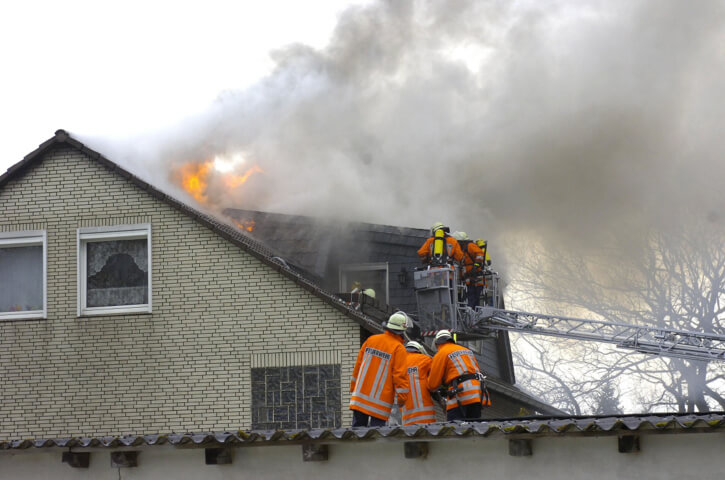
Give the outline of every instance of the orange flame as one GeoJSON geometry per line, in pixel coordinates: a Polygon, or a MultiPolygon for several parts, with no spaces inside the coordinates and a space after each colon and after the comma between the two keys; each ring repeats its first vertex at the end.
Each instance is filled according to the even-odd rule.
{"type": "MultiPolygon", "coordinates": [[[[194,162],[186,164],[181,167],[181,180],[182,186],[186,192],[193,196],[194,199],[203,204],[207,204],[207,189],[209,185],[210,176],[213,174],[214,161],[207,161],[203,162],[194,162]]],[[[263,169],[256,164],[251,167],[242,175],[222,174],[224,182],[227,188],[232,189],[240,187],[255,173],[264,173],[263,169]]],[[[251,232],[254,227],[252,221],[252,228],[241,227],[251,232]]]]}
{"type": "Polygon", "coordinates": [[[209,172],[213,166],[213,162],[209,161],[201,163],[191,163],[187,164],[182,167],[182,185],[185,190],[201,203],[205,203],[207,199],[205,194],[207,186],[209,172]]]}
{"type": "Polygon", "coordinates": [[[234,221],[235,224],[241,229],[251,232],[253,231],[256,225],[255,221],[253,220],[247,220],[240,222],[234,221]]]}
{"type": "Polygon", "coordinates": [[[243,175],[239,176],[225,176],[225,182],[229,188],[236,188],[244,184],[249,178],[249,177],[255,173],[261,173],[265,172],[257,165],[254,165],[246,171],[243,175]]]}

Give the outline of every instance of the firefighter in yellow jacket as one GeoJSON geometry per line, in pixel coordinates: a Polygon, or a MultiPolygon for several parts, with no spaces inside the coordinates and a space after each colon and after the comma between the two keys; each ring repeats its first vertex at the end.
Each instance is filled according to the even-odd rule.
{"type": "Polygon", "coordinates": [[[415,341],[410,341],[406,344],[407,356],[406,361],[410,390],[407,400],[401,410],[403,425],[423,424],[435,422],[435,411],[434,402],[427,387],[427,381],[431,366],[431,358],[427,353],[421,344],[415,341]]]}
{"type": "Polygon", "coordinates": [[[446,387],[446,408],[448,421],[472,419],[479,419],[481,415],[482,403],[490,406],[490,401],[481,384],[483,378],[474,354],[466,347],[456,344],[449,330],[441,330],[436,334],[435,341],[437,352],[433,358],[430,373],[428,379],[428,390],[433,391],[438,390],[442,385],[446,387]]]}
{"type": "Polygon", "coordinates": [[[364,426],[384,426],[390,414],[396,398],[398,405],[405,405],[409,391],[409,381],[406,372],[406,358],[407,354],[404,344],[403,335],[408,325],[408,316],[401,312],[397,312],[389,317],[383,333],[371,336],[364,343],[359,352],[352,376],[350,388],[351,395],[350,408],[353,412],[353,427],[364,426]]]}

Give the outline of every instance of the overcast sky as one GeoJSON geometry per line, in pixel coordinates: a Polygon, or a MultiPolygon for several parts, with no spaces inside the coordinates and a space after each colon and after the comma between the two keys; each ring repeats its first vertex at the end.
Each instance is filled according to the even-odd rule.
{"type": "Polygon", "coordinates": [[[348,5],[366,2],[351,0],[318,0],[307,2],[285,0],[239,1],[208,0],[202,1],[143,1],[26,0],[3,2],[0,6],[0,60],[3,66],[0,81],[0,174],[62,128],[79,135],[121,139],[167,127],[204,110],[224,91],[244,88],[270,72],[270,51],[293,42],[301,42],[317,47],[325,46],[341,11],[348,5]]]}

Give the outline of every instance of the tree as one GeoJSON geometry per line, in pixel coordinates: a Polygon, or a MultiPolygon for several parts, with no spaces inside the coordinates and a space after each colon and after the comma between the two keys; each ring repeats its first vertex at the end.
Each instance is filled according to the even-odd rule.
{"type": "MultiPolygon", "coordinates": [[[[675,231],[649,231],[637,250],[609,249],[592,250],[585,255],[551,249],[534,248],[530,257],[522,265],[508,295],[519,308],[617,322],[725,334],[725,247],[721,228],[708,222],[675,231]]],[[[547,342],[541,339],[521,338],[514,343],[518,350],[516,357],[519,378],[531,383],[525,386],[556,406],[578,413],[584,410],[594,412],[615,392],[620,392],[630,406],[648,410],[707,411],[712,408],[725,409],[725,369],[721,362],[706,362],[664,357],[649,357],[589,342],[547,342]],[[537,387],[537,382],[551,387],[548,392],[537,387]]]]}

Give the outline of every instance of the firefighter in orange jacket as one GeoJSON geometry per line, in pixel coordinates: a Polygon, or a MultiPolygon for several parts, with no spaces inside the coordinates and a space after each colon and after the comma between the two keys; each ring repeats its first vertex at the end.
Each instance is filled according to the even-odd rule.
{"type": "Polygon", "coordinates": [[[438,390],[443,384],[446,388],[447,421],[471,419],[479,419],[481,415],[482,402],[491,405],[487,393],[484,398],[484,390],[481,383],[483,376],[480,371],[476,358],[470,350],[455,343],[449,330],[441,330],[436,334],[435,343],[438,351],[433,358],[430,373],[428,379],[428,390],[433,391],[438,390]]]}
{"type": "Polygon", "coordinates": [[[484,285],[483,271],[484,261],[484,253],[481,249],[475,242],[471,241],[466,232],[454,232],[453,235],[459,243],[464,254],[464,273],[467,295],[467,302],[469,307],[474,308],[478,306],[480,297],[482,293],[484,285]]]}
{"type": "Polygon", "coordinates": [[[446,264],[451,261],[462,262],[463,258],[463,252],[460,247],[457,240],[448,234],[450,230],[440,222],[436,222],[431,228],[431,237],[427,239],[417,252],[422,261],[427,264],[440,265],[446,264]]]}
{"type": "Polygon", "coordinates": [[[351,395],[350,408],[353,412],[353,427],[364,426],[384,426],[390,414],[396,397],[398,405],[405,405],[409,390],[409,383],[406,371],[406,352],[404,344],[403,335],[408,325],[408,316],[401,312],[397,312],[389,317],[383,333],[371,336],[364,343],[359,352],[352,376],[350,388],[351,395]]]}
{"type": "Polygon", "coordinates": [[[401,411],[403,425],[423,424],[435,422],[435,411],[434,402],[427,387],[427,381],[431,366],[431,358],[426,352],[421,344],[415,341],[410,341],[406,344],[407,356],[406,361],[407,371],[410,387],[410,392],[407,399],[401,411]]]}

